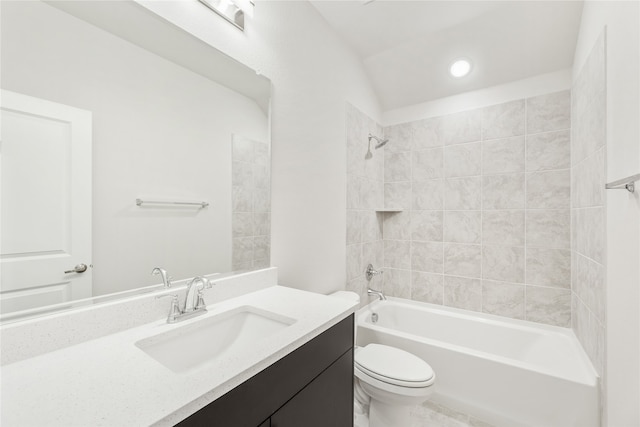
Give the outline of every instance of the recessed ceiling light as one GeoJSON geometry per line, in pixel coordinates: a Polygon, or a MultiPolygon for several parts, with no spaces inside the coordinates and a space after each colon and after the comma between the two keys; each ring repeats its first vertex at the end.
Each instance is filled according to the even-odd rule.
{"type": "Polygon", "coordinates": [[[458,78],[466,76],[471,70],[471,62],[467,59],[462,58],[456,60],[450,65],[449,69],[449,73],[454,77],[458,78]]]}

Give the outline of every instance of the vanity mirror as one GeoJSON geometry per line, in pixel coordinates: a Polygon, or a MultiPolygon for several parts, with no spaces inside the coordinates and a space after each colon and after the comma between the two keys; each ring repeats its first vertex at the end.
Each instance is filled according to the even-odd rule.
{"type": "MultiPolygon", "coordinates": [[[[2,170],[1,265],[1,311],[4,318],[13,312],[47,306],[68,307],[67,302],[85,298],[129,295],[137,289],[151,290],[161,280],[150,273],[155,266],[167,269],[175,281],[192,276],[269,266],[270,197],[269,192],[269,80],[133,1],[46,2],[36,1],[3,1],[1,5],[2,170]],[[172,202],[198,202],[192,205],[172,202]]],[[[201,5],[214,24],[227,25],[201,5]]]]}

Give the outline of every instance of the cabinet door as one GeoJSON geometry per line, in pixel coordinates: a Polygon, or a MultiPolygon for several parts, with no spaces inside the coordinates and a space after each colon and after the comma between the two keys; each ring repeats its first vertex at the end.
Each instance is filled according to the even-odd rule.
{"type": "Polygon", "coordinates": [[[295,396],[271,417],[271,427],[353,427],[353,350],[351,349],[336,361],[295,396]]]}

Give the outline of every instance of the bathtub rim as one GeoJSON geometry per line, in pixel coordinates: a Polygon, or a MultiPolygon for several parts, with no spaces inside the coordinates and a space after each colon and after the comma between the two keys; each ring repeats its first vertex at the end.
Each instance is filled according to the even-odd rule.
{"type": "Polygon", "coordinates": [[[363,307],[356,312],[356,340],[358,327],[366,328],[376,332],[393,334],[402,338],[421,342],[453,351],[464,353],[499,363],[505,363],[522,369],[526,369],[543,375],[571,382],[593,387],[599,387],[601,379],[572,329],[562,327],[467,310],[430,303],[388,296],[386,301],[377,300],[363,307]],[[469,319],[489,324],[507,324],[510,328],[532,331],[549,335],[562,335],[565,339],[569,339],[575,348],[583,368],[583,374],[580,379],[573,375],[562,375],[557,372],[535,364],[466,347],[416,335],[390,328],[379,326],[368,321],[369,315],[375,308],[384,304],[391,304],[410,307],[433,312],[459,318],[469,319]]]}

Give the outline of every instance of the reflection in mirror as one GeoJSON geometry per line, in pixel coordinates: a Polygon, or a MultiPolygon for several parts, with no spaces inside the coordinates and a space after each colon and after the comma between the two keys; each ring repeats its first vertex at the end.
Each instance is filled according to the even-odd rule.
{"type": "Polygon", "coordinates": [[[1,6],[2,56],[2,165],[1,310],[3,314],[54,304],[67,308],[67,302],[99,296],[101,300],[130,295],[134,289],[154,290],[160,279],[150,274],[154,267],[164,267],[177,282],[188,277],[268,266],[270,210],[269,180],[269,81],[134,2],[77,2],[3,1],[1,6]],[[137,199],[165,202],[205,202],[209,205],[136,203],[137,199]]]}

